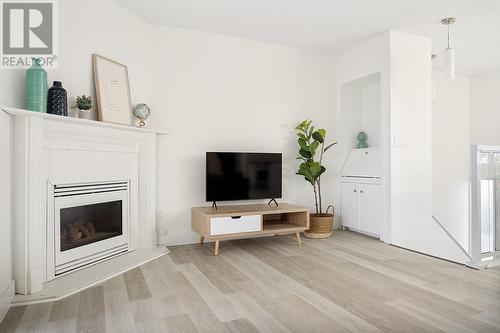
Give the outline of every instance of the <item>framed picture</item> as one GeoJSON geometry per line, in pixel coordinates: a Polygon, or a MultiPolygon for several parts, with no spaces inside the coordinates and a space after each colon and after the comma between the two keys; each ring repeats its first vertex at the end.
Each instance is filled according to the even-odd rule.
{"type": "Polygon", "coordinates": [[[92,59],[96,92],[96,96],[99,115],[100,120],[106,122],[128,125],[132,125],[132,110],[130,96],[130,91],[127,66],[93,53],[92,59]]]}

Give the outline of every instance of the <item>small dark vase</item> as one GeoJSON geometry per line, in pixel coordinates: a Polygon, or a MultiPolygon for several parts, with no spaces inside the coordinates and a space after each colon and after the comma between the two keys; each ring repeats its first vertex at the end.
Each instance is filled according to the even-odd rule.
{"type": "Polygon", "coordinates": [[[48,89],[47,102],[47,113],[60,115],[64,116],[68,116],[67,99],[67,94],[66,90],[62,87],[62,83],[59,81],[54,81],[52,87],[48,89]]]}

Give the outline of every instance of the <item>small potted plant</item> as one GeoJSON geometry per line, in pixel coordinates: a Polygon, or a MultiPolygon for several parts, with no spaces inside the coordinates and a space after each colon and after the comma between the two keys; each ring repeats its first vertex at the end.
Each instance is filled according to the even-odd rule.
{"type": "Polygon", "coordinates": [[[334,213],[332,204],[323,212],[321,189],[321,176],[327,169],[322,165],[323,159],[323,154],[338,142],[331,143],[325,146],[326,129],[320,129],[315,130],[311,120],[304,120],[295,128],[297,132],[299,148],[299,155],[297,158],[301,161],[297,174],[302,176],[312,185],[315,199],[315,213],[310,214],[310,229],[305,231],[305,237],[310,238],[326,238],[331,236],[332,232],[333,219],[334,213]],[[328,213],[330,207],[332,210],[331,214],[328,213]]]}
{"type": "Polygon", "coordinates": [[[75,107],[77,111],[78,115],[78,117],[84,119],[97,120],[93,111],[93,105],[92,98],[89,96],[84,95],[86,94],[81,94],[83,95],[77,97],[76,100],[75,107]]]}

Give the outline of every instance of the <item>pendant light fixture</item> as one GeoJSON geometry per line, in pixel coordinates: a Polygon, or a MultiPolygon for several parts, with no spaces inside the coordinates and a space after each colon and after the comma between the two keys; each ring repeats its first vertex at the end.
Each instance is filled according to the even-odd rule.
{"type": "Polygon", "coordinates": [[[454,23],[457,20],[453,17],[448,17],[441,20],[441,24],[447,25],[448,32],[447,39],[447,47],[444,51],[443,57],[444,61],[444,78],[448,80],[453,80],[455,77],[455,50],[450,47],[450,25],[454,23]]]}

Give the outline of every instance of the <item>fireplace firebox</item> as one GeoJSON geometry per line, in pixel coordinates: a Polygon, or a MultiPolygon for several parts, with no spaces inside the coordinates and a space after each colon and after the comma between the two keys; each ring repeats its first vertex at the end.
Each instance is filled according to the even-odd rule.
{"type": "Polygon", "coordinates": [[[54,217],[53,230],[53,253],[47,258],[54,258],[52,266],[49,262],[49,267],[54,267],[53,273],[54,277],[61,274],[90,265],[128,251],[129,237],[128,227],[129,201],[129,181],[124,181],[112,182],[56,185],[53,186],[54,217]]]}
{"type": "Polygon", "coordinates": [[[60,232],[61,252],[117,236],[122,235],[122,201],[117,200],[108,202],[80,206],[64,208],[60,210],[60,232]]]}

